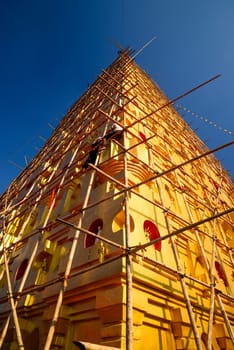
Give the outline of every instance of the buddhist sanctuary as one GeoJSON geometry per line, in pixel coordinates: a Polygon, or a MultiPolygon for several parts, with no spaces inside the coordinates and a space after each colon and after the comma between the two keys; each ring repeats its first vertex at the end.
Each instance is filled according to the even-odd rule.
{"type": "Polygon", "coordinates": [[[0,350],[74,350],[78,349],[175,350],[234,350],[234,319],[233,250],[234,200],[232,179],[222,166],[215,153],[232,146],[233,141],[210,150],[184,120],[172,102],[142,68],[136,64],[132,49],[121,50],[112,64],[103,71],[65,115],[37,155],[13,181],[1,196],[0,273],[0,350]]]}

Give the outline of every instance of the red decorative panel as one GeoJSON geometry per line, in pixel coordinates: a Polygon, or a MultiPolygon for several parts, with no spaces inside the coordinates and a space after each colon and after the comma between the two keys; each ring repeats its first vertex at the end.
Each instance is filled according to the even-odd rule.
{"type": "MultiPolygon", "coordinates": [[[[152,222],[148,220],[145,220],[144,223],[144,231],[148,233],[149,235],[149,240],[151,241],[156,239],[160,237],[160,234],[158,229],[156,225],[152,222]]],[[[156,250],[161,251],[161,247],[162,247],[161,241],[160,241],[154,244],[155,251],[156,250]]]]}

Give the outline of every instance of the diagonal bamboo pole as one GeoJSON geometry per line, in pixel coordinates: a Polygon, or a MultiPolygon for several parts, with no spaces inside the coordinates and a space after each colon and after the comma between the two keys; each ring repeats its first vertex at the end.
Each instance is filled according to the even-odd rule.
{"type": "MultiPolygon", "coordinates": [[[[76,225],[60,218],[57,218],[56,221],[58,221],[64,224],[74,228],[75,229],[81,231],[83,233],[97,238],[97,234],[94,233],[84,228],[80,227],[79,227],[76,225]]],[[[99,240],[104,242],[108,244],[116,247],[124,251],[127,249],[124,246],[109,240],[102,236],[98,236],[98,238],[99,240]]]]}

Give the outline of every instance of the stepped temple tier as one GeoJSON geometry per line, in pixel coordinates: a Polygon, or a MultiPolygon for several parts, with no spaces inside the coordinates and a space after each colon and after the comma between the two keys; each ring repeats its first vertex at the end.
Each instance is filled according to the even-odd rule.
{"type": "Polygon", "coordinates": [[[9,187],[1,197],[0,286],[0,349],[57,350],[95,349],[160,350],[193,349],[206,350],[234,349],[234,320],[233,251],[234,247],[233,228],[234,222],[232,180],[215,157],[215,153],[231,143],[209,150],[185,122],[162,91],[134,61],[131,50],[123,50],[109,67],[101,72],[97,79],[70,109],[41,150],[9,187]]]}

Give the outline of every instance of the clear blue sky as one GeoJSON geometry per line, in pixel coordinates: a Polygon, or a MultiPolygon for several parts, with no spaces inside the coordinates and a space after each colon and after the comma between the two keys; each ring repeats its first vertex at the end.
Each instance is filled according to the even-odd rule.
{"type": "MultiPolygon", "coordinates": [[[[130,46],[137,51],[149,40],[156,35],[157,39],[138,56],[136,61],[159,85],[169,98],[175,97],[217,74],[222,74],[220,78],[180,101],[180,105],[211,121],[211,125],[186,112],[184,118],[206,143],[211,148],[230,142],[234,138],[222,129],[234,130],[234,0],[92,0],[88,1],[74,0],[10,0],[1,2],[0,15],[0,102],[1,124],[0,153],[0,194],[4,191],[10,182],[20,171],[12,162],[21,167],[34,156],[52,131],[50,125],[56,126],[69,108],[96,78],[103,68],[107,67],[116,57],[118,42],[124,47],[130,46]]],[[[234,166],[233,162],[234,146],[217,154],[228,171],[234,176],[234,166]]]]}

